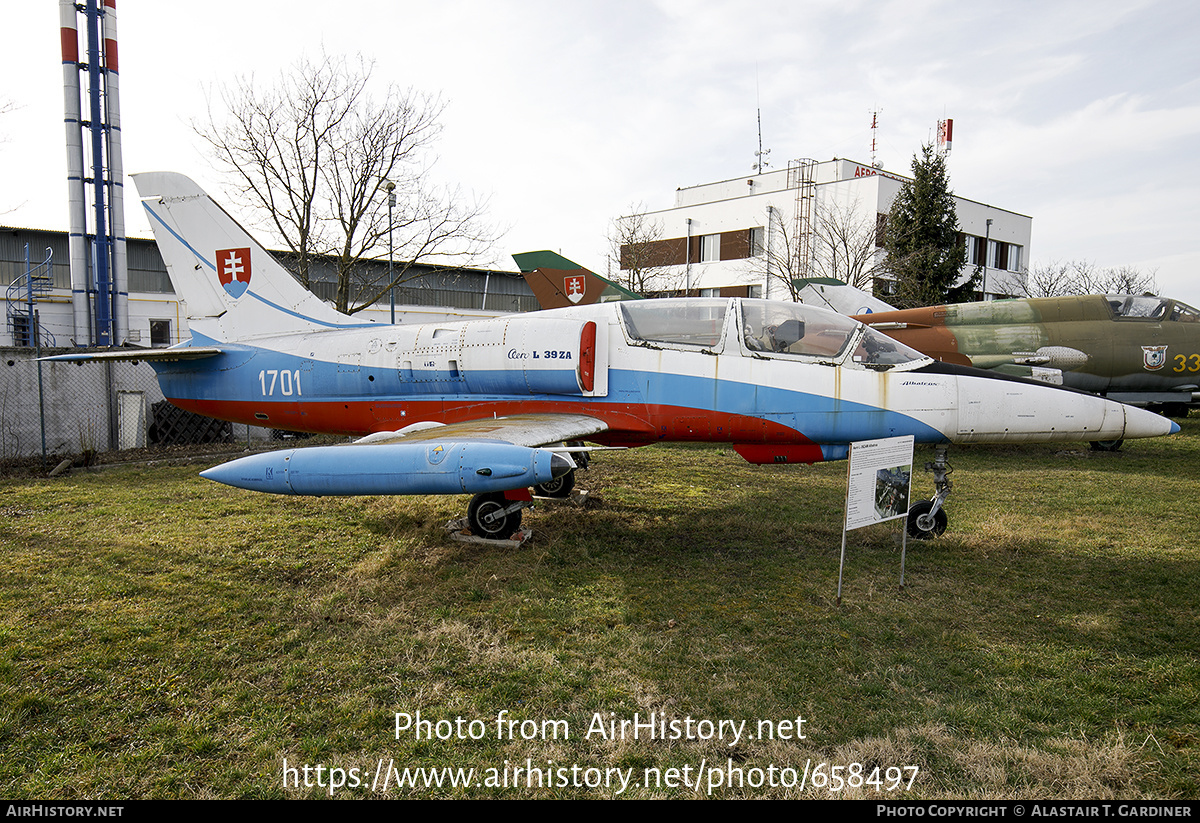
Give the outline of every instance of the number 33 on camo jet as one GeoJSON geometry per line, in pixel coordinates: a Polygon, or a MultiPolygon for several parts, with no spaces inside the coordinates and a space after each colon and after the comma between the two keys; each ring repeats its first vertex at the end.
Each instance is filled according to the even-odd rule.
{"type": "MultiPolygon", "coordinates": [[[[356,436],[355,443],[258,453],[201,472],[206,478],[253,491],[299,495],[474,494],[467,515],[473,533],[504,538],[517,529],[531,486],[569,487],[581,439],[616,447],[667,441],[725,442],[753,463],[808,463],[845,458],[854,441],[904,435],[927,444],[1129,439],[1174,433],[1179,426],[1153,413],[1082,393],[938,362],[847,317],[799,304],[749,299],[669,299],[605,303],[477,320],[410,325],[363,324],[333,310],[301,286],[191,179],[169,172],[133,176],[173,283],[186,302],[192,339],[172,349],[64,357],[144,359],[154,366],[164,395],[179,407],[216,418],[275,428],[356,436]]],[[[920,531],[941,533],[946,521],[940,509],[950,484],[940,481],[936,500],[925,504],[920,531]]]]}

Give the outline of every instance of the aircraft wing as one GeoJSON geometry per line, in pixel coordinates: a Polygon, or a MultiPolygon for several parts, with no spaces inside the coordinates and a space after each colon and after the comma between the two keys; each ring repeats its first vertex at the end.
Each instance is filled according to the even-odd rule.
{"type": "Polygon", "coordinates": [[[587,415],[543,413],[539,414],[525,414],[460,422],[446,425],[417,423],[398,431],[374,433],[354,442],[358,445],[389,443],[402,443],[437,440],[493,440],[530,448],[584,438],[607,430],[608,426],[604,421],[587,415]]]}
{"type": "Polygon", "coordinates": [[[221,354],[224,350],[218,347],[184,347],[180,348],[150,349],[125,349],[59,355],[39,358],[44,361],[65,362],[134,361],[161,362],[169,362],[207,358],[221,354]]]}

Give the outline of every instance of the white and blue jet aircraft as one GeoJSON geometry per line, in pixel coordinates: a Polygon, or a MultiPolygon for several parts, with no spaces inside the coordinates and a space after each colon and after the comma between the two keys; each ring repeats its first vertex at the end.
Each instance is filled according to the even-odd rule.
{"type": "MultiPolygon", "coordinates": [[[[844,316],[801,304],[741,298],[645,300],[605,303],[468,321],[397,325],[364,323],[337,312],[305,289],[224,210],[188,178],[172,172],[134,175],[173,285],[185,301],[192,340],[170,349],[65,356],[149,360],[166,397],[180,408],[215,418],[280,429],[354,436],[355,443],[258,453],[201,472],[206,478],[253,491],[299,495],[474,494],[467,513],[472,532],[485,537],[506,537],[517,529],[532,486],[559,495],[569,490],[585,442],[628,447],[668,441],[725,442],[752,463],[806,463],[843,459],[854,441],[905,435],[925,444],[1117,440],[1157,436],[1177,432],[1179,426],[1153,413],[1083,393],[938,362],[844,316]]],[[[915,506],[908,527],[917,537],[942,532],[947,521],[941,506],[950,490],[943,471],[935,499],[915,506]]]]}

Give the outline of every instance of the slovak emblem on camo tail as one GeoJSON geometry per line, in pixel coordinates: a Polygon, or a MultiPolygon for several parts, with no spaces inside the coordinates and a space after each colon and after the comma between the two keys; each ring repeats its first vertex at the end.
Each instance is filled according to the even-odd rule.
{"type": "Polygon", "coordinates": [[[1144,357],[1144,365],[1147,370],[1154,371],[1161,369],[1165,365],[1167,358],[1166,351],[1168,347],[1165,344],[1160,346],[1142,346],[1144,357]]]}
{"type": "Polygon", "coordinates": [[[565,293],[568,299],[572,304],[576,304],[580,302],[584,296],[586,288],[586,281],[584,275],[573,275],[564,278],[564,287],[565,293]]]}
{"type": "Polygon", "coordinates": [[[227,293],[236,299],[241,297],[247,289],[251,278],[250,248],[245,248],[220,250],[216,252],[216,261],[218,278],[227,293]]]}

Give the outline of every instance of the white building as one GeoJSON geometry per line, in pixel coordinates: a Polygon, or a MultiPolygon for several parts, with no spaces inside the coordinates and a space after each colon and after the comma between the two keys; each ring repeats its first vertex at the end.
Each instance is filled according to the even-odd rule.
{"type": "MultiPolygon", "coordinates": [[[[652,271],[647,280],[656,291],[708,295],[790,298],[789,281],[795,276],[847,278],[847,272],[866,271],[866,282],[851,282],[870,291],[871,270],[884,258],[877,232],[901,187],[909,178],[849,160],[835,159],[827,161],[796,160],[785,169],[678,189],[674,207],[638,216],[642,225],[656,232],[658,240],[622,246],[620,282],[627,282],[630,271],[641,266],[652,271]],[[857,264],[845,251],[858,238],[868,260],[857,264]],[[835,254],[830,249],[840,243],[844,249],[835,254]]],[[[1032,218],[956,195],[957,217],[967,252],[964,280],[986,261],[983,283],[988,297],[1006,294],[1004,286],[1027,268],[1032,218]]],[[[627,227],[638,218],[622,218],[627,227]]],[[[876,290],[887,293],[886,281],[876,290]]]]}

